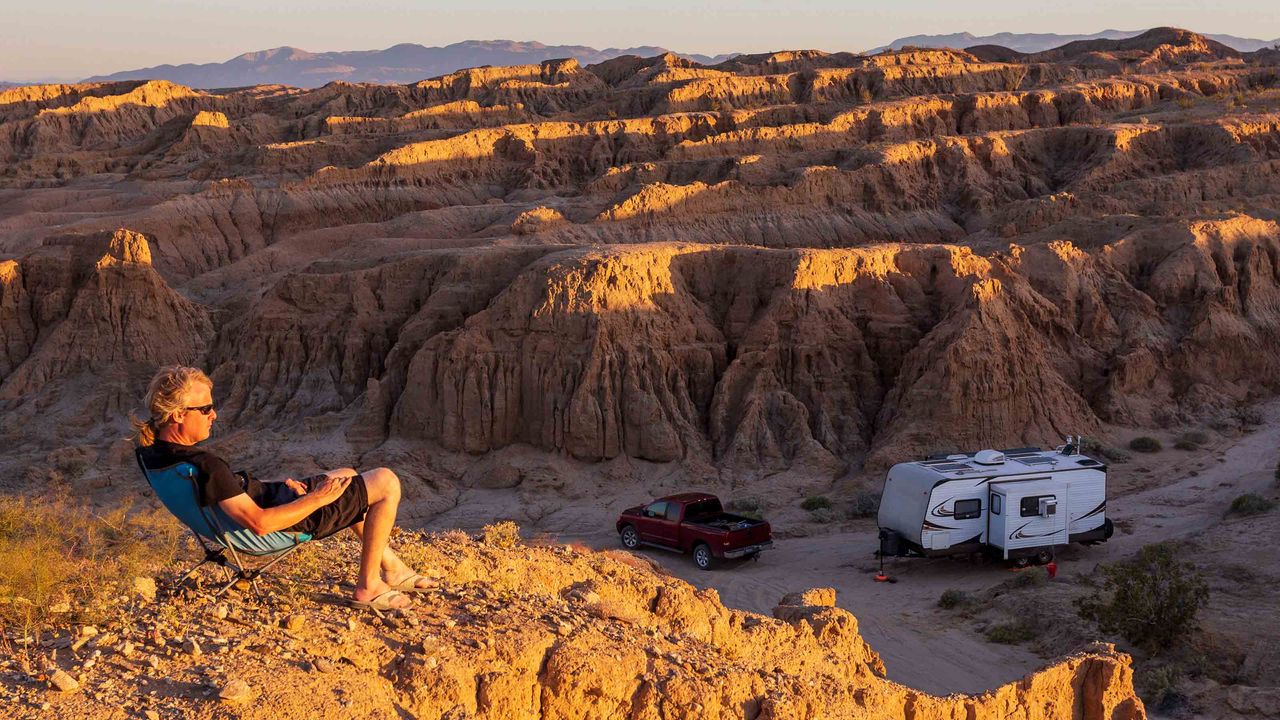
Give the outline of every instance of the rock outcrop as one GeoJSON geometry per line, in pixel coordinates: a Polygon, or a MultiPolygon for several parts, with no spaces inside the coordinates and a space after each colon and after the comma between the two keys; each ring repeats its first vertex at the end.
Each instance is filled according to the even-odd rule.
{"type": "MultiPolygon", "coordinates": [[[[207,711],[211,671],[236,717],[264,718],[305,713],[358,714],[364,717],[585,719],[646,718],[793,720],[858,717],[892,719],[990,718],[1143,720],[1147,714],[1134,692],[1130,657],[1105,644],[1084,648],[1021,679],[980,694],[935,697],[886,680],[880,656],[860,637],[856,615],[837,606],[833,589],[788,593],[770,617],[724,607],[714,590],[701,590],[655,571],[645,559],[620,551],[594,552],[563,545],[525,546],[510,525],[487,528],[484,541],[456,532],[427,539],[405,534],[397,539],[398,551],[428,569],[436,585],[410,610],[376,620],[327,603],[308,603],[273,622],[277,609],[246,603],[218,608],[209,601],[168,598],[160,604],[137,601],[118,609],[100,634],[75,642],[104,656],[101,663],[80,663],[71,652],[56,657],[79,677],[80,692],[60,699],[43,717],[91,717],[145,689],[144,656],[164,665],[164,709],[181,715],[207,711]],[[197,652],[200,642],[218,650],[215,672],[197,652]]],[[[334,582],[341,573],[335,553],[313,556],[309,572],[319,582],[334,582]]]]}

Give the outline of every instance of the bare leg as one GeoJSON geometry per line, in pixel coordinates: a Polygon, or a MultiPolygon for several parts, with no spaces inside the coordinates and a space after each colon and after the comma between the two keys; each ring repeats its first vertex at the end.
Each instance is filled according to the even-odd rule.
{"type": "MultiPolygon", "coordinates": [[[[391,530],[394,524],[400,498],[400,486],[398,477],[390,469],[378,468],[363,473],[369,500],[369,508],[358,532],[362,540],[361,561],[354,596],[357,601],[368,601],[391,589],[380,574],[391,530]]],[[[404,599],[403,603],[407,606],[408,600],[404,599]]]]}
{"type": "MultiPolygon", "coordinates": [[[[389,546],[384,551],[380,563],[383,576],[388,583],[394,585],[417,573],[404,563],[389,546]]],[[[351,526],[351,530],[363,543],[364,531],[364,521],[351,526]]]]}

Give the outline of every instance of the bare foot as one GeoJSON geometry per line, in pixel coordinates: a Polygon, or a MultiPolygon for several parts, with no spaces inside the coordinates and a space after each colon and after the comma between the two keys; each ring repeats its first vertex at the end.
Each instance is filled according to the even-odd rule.
{"type": "MultiPolygon", "coordinates": [[[[366,587],[357,586],[352,597],[359,602],[369,602],[382,595],[392,591],[391,586],[384,582],[378,582],[377,584],[366,587]]],[[[388,606],[393,609],[403,609],[412,606],[412,600],[403,594],[388,598],[388,606]]]]}
{"type": "Polygon", "coordinates": [[[384,577],[389,585],[395,587],[399,587],[401,583],[417,575],[412,587],[419,589],[428,589],[435,586],[435,582],[430,578],[420,575],[410,568],[406,567],[391,574],[386,574],[384,577]]]}

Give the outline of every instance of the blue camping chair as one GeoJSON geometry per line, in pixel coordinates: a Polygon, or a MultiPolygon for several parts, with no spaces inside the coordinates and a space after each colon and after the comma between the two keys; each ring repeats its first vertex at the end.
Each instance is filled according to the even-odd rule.
{"type": "Polygon", "coordinates": [[[167,510],[192,531],[205,553],[206,557],[176,580],[179,585],[207,562],[221,566],[227,582],[213,596],[218,598],[241,580],[248,581],[255,594],[260,594],[256,578],[313,538],[309,534],[278,531],[264,535],[259,535],[239,525],[218,506],[204,507],[200,506],[197,480],[198,470],[194,465],[184,462],[160,469],[150,469],[144,464],[139,451],[134,455],[149,484],[167,510]],[[241,554],[257,558],[270,558],[266,563],[255,568],[248,568],[241,558],[241,554]]]}

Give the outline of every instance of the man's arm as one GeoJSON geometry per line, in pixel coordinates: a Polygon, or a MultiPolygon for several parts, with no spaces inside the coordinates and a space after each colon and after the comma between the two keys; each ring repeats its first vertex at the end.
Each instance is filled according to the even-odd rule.
{"type": "Polygon", "coordinates": [[[351,482],[352,477],[328,478],[318,483],[313,490],[284,505],[266,508],[260,507],[246,492],[219,502],[219,506],[236,522],[258,535],[264,535],[287,528],[299,522],[318,509],[335,501],[351,482]]]}

